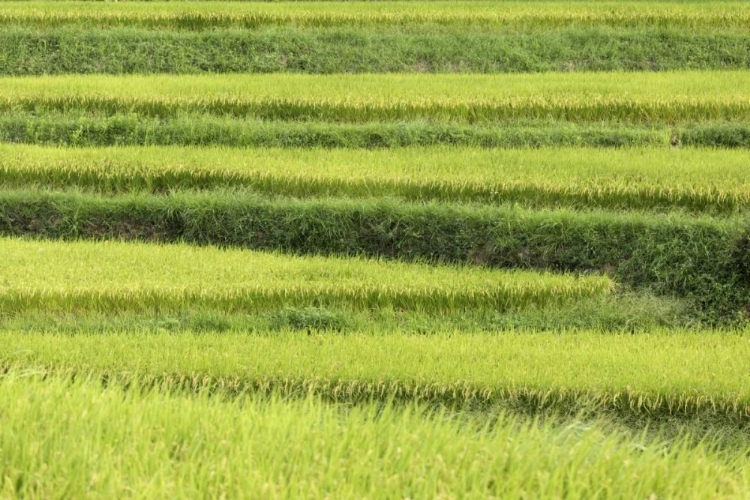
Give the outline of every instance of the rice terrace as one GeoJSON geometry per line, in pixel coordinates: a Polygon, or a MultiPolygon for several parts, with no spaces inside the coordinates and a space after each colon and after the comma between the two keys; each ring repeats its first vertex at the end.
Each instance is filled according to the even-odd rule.
{"type": "Polygon", "coordinates": [[[750,498],[750,2],[702,0],[423,0],[173,1],[0,0],[0,498],[311,498],[391,499],[471,498],[672,499],[750,498]]]}

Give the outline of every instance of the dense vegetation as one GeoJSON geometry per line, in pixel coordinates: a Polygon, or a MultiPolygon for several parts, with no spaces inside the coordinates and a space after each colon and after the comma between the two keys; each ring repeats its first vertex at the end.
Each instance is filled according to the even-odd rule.
{"type": "Polygon", "coordinates": [[[292,196],[300,199],[333,196],[353,198],[386,197],[414,201],[458,202],[497,205],[512,203],[531,208],[593,208],[668,212],[676,209],[717,215],[745,213],[750,205],[750,179],[747,175],[747,154],[738,151],[691,149],[676,151],[642,148],[615,150],[566,148],[531,151],[522,150],[437,147],[371,151],[352,149],[332,151],[281,148],[244,150],[228,149],[140,147],[63,149],[54,147],[0,146],[0,179],[6,187],[24,188],[30,185],[53,189],[73,188],[107,194],[142,193],[165,194],[175,189],[208,191],[220,189],[233,189],[271,196],[292,196]]]}
{"type": "Polygon", "coordinates": [[[529,411],[549,409],[571,412],[610,412],[625,419],[640,415],[689,418],[709,413],[745,428],[750,421],[748,336],[721,333],[655,330],[647,335],[601,335],[595,332],[452,335],[341,335],[311,336],[288,333],[249,336],[244,334],[177,336],[167,334],[85,335],[74,336],[3,334],[1,351],[9,370],[36,368],[59,374],[85,374],[105,377],[112,381],[173,385],[187,390],[210,389],[241,393],[254,390],[310,393],[341,401],[393,398],[461,406],[505,406],[529,411]]]}
{"type": "Polygon", "coordinates": [[[750,136],[750,5],[740,1],[487,1],[107,2],[35,0],[0,4],[0,497],[297,497],[746,498],[749,492],[750,178],[746,171],[750,136]]]}
{"type": "Polygon", "coordinates": [[[405,409],[369,403],[351,408],[333,407],[312,400],[300,401],[246,397],[226,400],[204,393],[194,398],[169,395],[170,390],[144,392],[112,386],[103,389],[95,382],[32,378],[13,373],[2,382],[5,396],[0,401],[4,424],[0,429],[0,463],[14,465],[4,471],[6,491],[23,496],[55,496],[63,486],[71,497],[112,494],[121,497],[245,496],[315,498],[327,495],[341,497],[414,495],[432,497],[460,492],[469,497],[514,496],[520,489],[534,496],[554,496],[563,489],[571,496],[624,498],[653,495],[703,497],[707,496],[740,497],[748,486],[748,476],[741,468],[745,458],[741,452],[723,452],[714,440],[694,446],[683,438],[674,443],[610,429],[606,424],[557,426],[535,424],[504,413],[491,419],[458,418],[444,412],[432,413],[414,404],[405,409]],[[17,446],[20,435],[27,446],[17,446]]]}

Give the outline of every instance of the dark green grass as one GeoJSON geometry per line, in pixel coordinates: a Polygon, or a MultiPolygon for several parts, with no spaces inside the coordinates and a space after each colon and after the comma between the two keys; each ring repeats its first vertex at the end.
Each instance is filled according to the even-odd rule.
{"type": "Polygon", "coordinates": [[[0,114],[0,142],[84,147],[89,146],[133,146],[150,145],[252,147],[353,148],[371,149],[416,146],[449,145],[489,148],[537,148],[562,146],[585,147],[683,146],[698,147],[750,148],[750,123],[710,122],[698,125],[683,125],[675,127],[626,125],[610,122],[583,124],[539,120],[497,124],[466,125],[418,121],[395,123],[340,124],[336,123],[243,120],[207,115],[189,115],[168,119],[142,117],[135,114],[117,114],[110,116],[81,116],[76,113],[45,113],[11,111],[0,114]]]}
{"type": "Polygon", "coordinates": [[[225,311],[206,309],[192,309],[173,314],[146,314],[124,313],[112,315],[92,312],[64,315],[39,311],[0,316],[0,330],[34,333],[39,332],[67,334],[90,333],[107,334],[129,332],[212,333],[269,333],[295,330],[302,335],[318,332],[334,332],[351,333],[362,332],[405,333],[425,335],[448,331],[462,332],[468,334],[480,332],[590,330],[588,331],[643,333],[659,328],[700,328],[700,322],[686,301],[653,296],[649,294],[617,293],[605,298],[581,301],[564,308],[541,308],[505,313],[470,313],[437,315],[405,311],[379,309],[368,311],[314,307],[289,307],[256,314],[230,314],[225,311]]]}
{"type": "Polygon", "coordinates": [[[162,197],[143,195],[110,198],[93,195],[23,191],[0,192],[0,234],[55,238],[118,238],[168,242],[173,241],[284,251],[303,254],[367,255],[410,260],[457,262],[505,268],[528,268],[587,273],[609,273],[623,285],[667,296],[682,296],[691,301],[708,322],[730,322],[743,319],[747,313],[750,278],[750,255],[747,232],[748,222],[740,218],[732,219],[627,213],[525,210],[508,207],[453,206],[442,204],[413,204],[383,200],[344,200],[328,199],[299,201],[280,198],[272,201],[227,192],[185,193],[162,197]]]}
{"type": "Polygon", "coordinates": [[[351,148],[385,148],[447,144],[490,148],[571,146],[594,147],[668,146],[672,131],[667,129],[620,125],[613,123],[591,125],[533,122],[504,126],[490,125],[435,124],[426,122],[343,124],[316,122],[249,121],[205,115],[190,115],[171,119],[145,118],[136,114],[92,117],[58,113],[42,114],[23,112],[0,113],[0,141],[10,143],[80,146],[124,146],[157,145],[250,147],[351,148]]]}
{"type": "Polygon", "coordinates": [[[509,33],[424,27],[414,33],[397,29],[375,30],[337,29],[330,30],[304,29],[219,30],[196,33],[131,29],[106,30],[79,28],[65,28],[42,31],[20,28],[6,28],[0,32],[0,75],[87,74],[169,73],[178,74],[246,72],[256,73],[283,72],[312,73],[455,72],[496,73],[558,71],[597,71],[614,70],[657,71],[687,69],[744,69],[750,67],[750,36],[742,33],[695,34],[683,31],[646,29],[642,30],[585,29],[527,33],[509,33]]]}
{"type": "Polygon", "coordinates": [[[735,124],[727,124],[698,125],[688,128],[680,133],[679,138],[681,144],[688,146],[711,146],[725,148],[750,148],[750,125],[745,123],[735,124]]]}

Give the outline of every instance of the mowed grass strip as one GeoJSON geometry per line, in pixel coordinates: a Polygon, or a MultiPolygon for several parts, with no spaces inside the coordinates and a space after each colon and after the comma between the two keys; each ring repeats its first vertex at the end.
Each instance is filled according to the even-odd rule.
{"type": "Polygon", "coordinates": [[[605,276],[584,277],[527,272],[504,272],[494,270],[371,261],[353,258],[299,257],[183,245],[155,245],[112,242],[56,242],[3,239],[0,243],[4,264],[0,272],[0,309],[5,315],[31,309],[73,313],[84,310],[105,311],[173,311],[198,306],[216,307],[227,312],[263,310],[293,305],[346,306],[362,309],[380,307],[420,311],[501,310],[556,304],[609,293],[614,283],[605,276]]]}
{"type": "Polygon", "coordinates": [[[230,334],[178,335],[164,334],[54,335],[0,332],[0,358],[6,369],[21,370],[37,368],[61,373],[90,374],[138,384],[170,385],[176,389],[222,389],[232,393],[278,391],[288,394],[312,393],[339,401],[366,401],[376,398],[479,407],[498,405],[535,412],[549,410],[576,413],[588,410],[598,415],[669,417],[711,416],[722,422],[750,422],[750,337],[746,332],[734,333],[703,331],[654,331],[650,334],[548,333],[460,334],[410,335],[328,334],[309,336],[293,332],[264,335],[230,334]]]}
{"type": "Polygon", "coordinates": [[[0,77],[0,109],[5,112],[15,111],[87,113],[109,115],[132,112],[141,117],[174,117],[190,113],[209,114],[269,120],[322,121],[345,123],[416,121],[475,123],[499,121],[557,120],[579,122],[617,121],[631,123],[669,124],[713,120],[750,120],[750,73],[731,71],[628,73],[624,72],[502,75],[311,75],[277,74],[270,75],[92,76],[0,77]]]}
{"type": "Polygon", "coordinates": [[[558,426],[537,423],[503,414],[487,422],[432,412],[414,404],[406,408],[371,403],[344,409],[315,400],[291,401],[280,398],[245,397],[234,400],[206,396],[183,397],[163,391],[142,391],[92,380],[30,377],[28,373],[14,372],[0,379],[4,397],[0,399],[0,473],[5,478],[3,493],[12,497],[51,497],[63,490],[73,497],[164,498],[227,497],[238,498],[321,498],[390,498],[408,494],[422,498],[459,495],[470,498],[516,496],[520,490],[534,497],[554,497],[564,490],[569,497],[644,498],[653,497],[708,498],[744,497],[750,486],[744,466],[745,454],[732,450],[723,453],[710,439],[695,445],[683,438],[670,442],[613,431],[606,426],[572,422],[558,426]]]}
{"type": "Polygon", "coordinates": [[[165,193],[183,189],[233,188],[268,194],[301,197],[397,197],[412,201],[428,200],[490,204],[517,203],[526,206],[563,206],[617,209],[685,209],[698,212],[731,213],[745,211],[750,203],[750,178],[747,174],[747,154],[734,151],[689,149],[675,150],[642,148],[611,151],[575,148],[554,148],[535,150],[493,150],[441,147],[373,151],[351,150],[249,149],[156,147],[90,148],[86,149],[4,145],[0,149],[0,186],[10,187],[79,188],[96,192],[119,194],[133,192],[165,193]]]}
{"type": "Polygon", "coordinates": [[[547,1],[537,2],[505,1],[474,2],[470,1],[319,2],[122,2],[117,4],[89,2],[57,1],[31,1],[27,2],[8,2],[0,15],[0,24],[15,26],[21,25],[42,28],[75,25],[90,27],[138,27],[168,29],[197,30],[227,27],[254,28],[265,26],[292,26],[308,28],[416,26],[427,24],[442,26],[466,26],[510,30],[544,30],[573,27],[654,28],[687,29],[701,31],[713,30],[746,29],[750,26],[750,9],[745,2],[722,1],[680,2],[626,2],[547,1]]]}

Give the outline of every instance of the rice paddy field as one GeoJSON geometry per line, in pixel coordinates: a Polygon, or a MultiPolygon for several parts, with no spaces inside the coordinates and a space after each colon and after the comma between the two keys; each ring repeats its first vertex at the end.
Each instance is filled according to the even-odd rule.
{"type": "Polygon", "coordinates": [[[750,4],[743,1],[677,0],[126,1],[0,0],[0,498],[748,498],[750,487],[750,4]]]}

